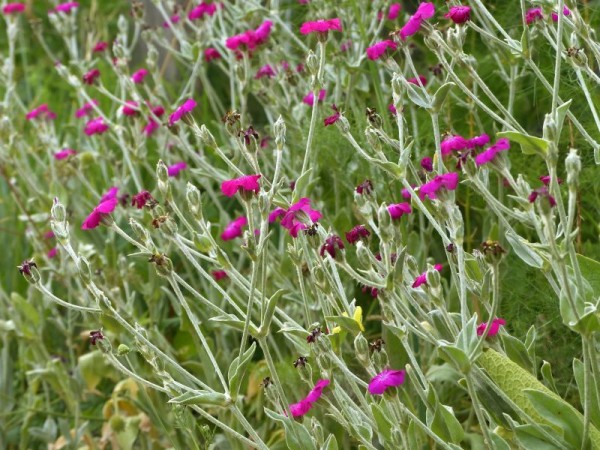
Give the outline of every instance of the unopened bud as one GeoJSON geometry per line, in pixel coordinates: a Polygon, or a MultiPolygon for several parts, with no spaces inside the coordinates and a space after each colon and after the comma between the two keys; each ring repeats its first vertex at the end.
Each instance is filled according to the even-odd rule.
{"type": "Polygon", "coordinates": [[[118,356],[122,356],[127,354],[131,351],[129,347],[128,346],[124,344],[120,344],[118,348],[117,347],[117,352],[118,356]]]}
{"type": "Polygon", "coordinates": [[[569,153],[565,160],[565,166],[567,173],[567,184],[574,187],[578,186],[579,182],[579,176],[581,169],[581,160],[578,154],[576,149],[570,149],[569,153]]]}
{"type": "Polygon", "coordinates": [[[85,285],[89,284],[91,280],[91,270],[89,262],[85,257],[79,254],[77,264],[79,275],[85,285]]]}
{"type": "Polygon", "coordinates": [[[198,133],[199,138],[200,138],[205,145],[213,148],[217,147],[217,145],[214,137],[205,125],[204,124],[200,126],[198,133]]]}
{"type": "Polygon", "coordinates": [[[198,188],[189,182],[187,185],[186,196],[188,204],[188,207],[192,213],[197,218],[201,218],[202,210],[202,201],[201,194],[198,188]]]}
{"type": "Polygon", "coordinates": [[[543,125],[543,138],[549,141],[555,141],[557,134],[557,129],[556,124],[551,114],[546,114],[543,125]]]}
{"type": "Polygon", "coordinates": [[[128,28],[128,22],[126,18],[121,14],[118,19],[117,23],[119,32],[121,34],[127,34],[128,28]]]}
{"type": "Polygon", "coordinates": [[[368,367],[370,365],[369,350],[369,344],[367,340],[360,332],[355,339],[354,342],[355,353],[358,360],[364,367],[368,367]]]}
{"type": "Polygon", "coordinates": [[[286,131],[287,133],[286,125],[281,115],[273,125],[273,130],[275,135],[275,139],[276,145],[278,150],[282,150],[286,140],[286,131]]]}
{"type": "Polygon", "coordinates": [[[319,63],[316,54],[311,50],[310,50],[307,56],[306,60],[306,64],[305,66],[311,75],[315,76],[317,75],[319,63]]]}
{"type": "Polygon", "coordinates": [[[170,196],[170,186],[168,173],[168,169],[162,160],[159,160],[157,167],[157,178],[158,182],[157,183],[159,190],[164,197],[167,198],[170,196]]]}
{"type": "Polygon", "coordinates": [[[205,235],[203,234],[197,233],[194,237],[193,241],[195,246],[200,252],[204,253],[208,253],[211,251],[212,247],[212,243],[210,239],[205,235]]]}

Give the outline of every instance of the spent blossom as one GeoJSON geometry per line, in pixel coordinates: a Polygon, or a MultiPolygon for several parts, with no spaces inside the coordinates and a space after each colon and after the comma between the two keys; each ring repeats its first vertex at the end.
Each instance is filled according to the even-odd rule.
{"type": "Polygon", "coordinates": [[[371,235],[367,228],[363,225],[357,225],[345,234],[347,242],[353,245],[360,240],[365,240],[371,235]]]}
{"type": "Polygon", "coordinates": [[[342,240],[339,236],[335,235],[331,235],[325,239],[325,243],[321,247],[319,253],[321,257],[325,257],[326,253],[330,255],[334,260],[336,257],[337,251],[342,250],[345,248],[342,240]]]}
{"type": "Polygon", "coordinates": [[[460,6],[454,6],[450,7],[449,12],[443,16],[446,18],[448,18],[456,24],[463,24],[470,20],[470,14],[471,8],[468,6],[458,5],[460,6]]]}
{"type": "Polygon", "coordinates": [[[405,380],[405,370],[396,370],[386,369],[381,372],[371,379],[368,386],[369,393],[375,395],[382,395],[387,389],[391,387],[395,387],[399,386],[403,384],[405,380]]]}
{"type": "Polygon", "coordinates": [[[137,209],[141,209],[147,206],[156,205],[157,202],[149,191],[144,190],[132,196],[131,206],[135,206],[137,209]]]}

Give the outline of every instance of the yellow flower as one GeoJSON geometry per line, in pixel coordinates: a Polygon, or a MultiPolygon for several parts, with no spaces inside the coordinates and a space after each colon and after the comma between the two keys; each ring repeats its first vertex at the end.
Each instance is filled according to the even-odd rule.
{"type": "MultiPolygon", "coordinates": [[[[362,323],[362,319],[363,315],[362,312],[362,307],[358,306],[355,309],[353,316],[353,320],[357,323],[359,328],[361,332],[362,332],[366,331],[362,323]]],[[[333,328],[332,333],[336,334],[341,332],[341,326],[337,326],[333,328]]],[[[348,315],[345,311],[342,315],[345,317],[348,317],[348,315]]]]}

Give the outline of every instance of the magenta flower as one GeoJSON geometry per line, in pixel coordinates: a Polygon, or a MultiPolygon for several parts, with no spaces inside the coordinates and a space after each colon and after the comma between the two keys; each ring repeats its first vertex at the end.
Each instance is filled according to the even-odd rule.
{"type": "Polygon", "coordinates": [[[36,108],[35,108],[26,114],[26,120],[31,120],[41,118],[49,120],[53,120],[56,118],[56,114],[50,110],[47,104],[42,104],[36,108]]]}
{"type": "Polygon", "coordinates": [[[330,380],[324,379],[319,379],[315,386],[309,393],[305,398],[296,403],[289,405],[289,407],[293,417],[299,417],[305,415],[320,398],[325,387],[326,387],[330,384],[330,380]]]}
{"type": "Polygon", "coordinates": [[[117,198],[118,194],[119,188],[115,186],[112,186],[107,192],[107,193],[102,196],[100,202],[101,203],[114,198],[117,198]]]}
{"type": "Polygon", "coordinates": [[[412,209],[410,204],[403,202],[404,203],[392,204],[387,207],[388,211],[392,220],[400,219],[403,215],[412,213],[412,209]]]}
{"type": "Polygon", "coordinates": [[[411,198],[411,194],[408,189],[404,188],[402,188],[401,192],[401,196],[405,199],[409,200],[411,198]]]}
{"type": "Polygon", "coordinates": [[[450,135],[444,139],[441,143],[441,152],[443,156],[446,156],[454,151],[459,151],[469,147],[469,141],[459,135],[450,135]]]}
{"type": "Polygon", "coordinates": [[[268,222],[271,223],[276,222],[277,218],[281,217],[285,215],[287,211],[281,207],[277,207],[269,214],[268,218],[268,222]]]}
{"type": "Polygon", "coordinates": [[[73,2],[68,2],[57,5],[54,9],[49,11],[49,13],[54,13],[61,12],[67,14],[69,14],[72,10],[77,8],[79,7],[79,3],[75,1],[71,1],[73,2]]]}
{"type": "Polygon", "coordinates": [[[87,122],[84,129],[84,133],[89,136],[97,134],[102,134],[108,130],[109,126],[104,123],[104,119],[102,117],[98,117],[90,120],[87,122]]]}
{"type": "MultiPolygon", "coordinates": [[[[545,186],[549,186],[549,185],[551,181],[551,177],[548,175],[544,175],[546,176],[540,176],[539,179],[545,186]]],[[[557,182],[558,184],[562,184],[563,180],[559,178],[557,178],[557,182]]]]}
{"type": "Polygon", "coordinates": [[[179,162],[167,167],[168,176],[173,177],[177,177],[181,171],[187,169],[187,164],[184,162],[179,162]]]}
{"type": "Polygon", "coordinates": [[[341,114],[339,110],[335,104],[334,105],[333,103],[332,108],[334,110],[334,114],[325,118],[324,121],[324,126],[329,126],[334,124],[338,121],[341,116],[341,114]]]}
{"type": "Polygon", "coordinates": [[[543,20],[542,8],[540,7],[535,7],[537,8],[532,8],[527,11],[525,17],[525,18],[527,25],[529,25],[537,20],[543,20]]]}
{"type": "Polygon", "coordinates": [[[273,78],[276,74],[275,71],[271,65],[267,64],[263,66],[256,72],[255,79],[259,79],[265,77],[273,78]]]}
{"type": "Polygon", "coordinates": [[[273,22],[269,20],[266,20],[254,30],[255,45],[260,45],[266,42],[270,36],[272,25],[273,27],[273,22]]]}
{"type": "Polygon", "coordinates": [[[84,74],[82,78],[84,84],[93,85],[96,80],[100,75],[100,71],[97,69],[93,69],[84,74]]]}
{"type": "MultiPolygon", "coordinates": [[[[417,288],[422,285],[427,285],[427,271],[425,271],[415,278],[415,279],[412,285],[413,288],[417,288]]],[[[440,272],[443,268],[441,264],[435,264],[433,268],[439,272],[440,272]]]]}
{"type": "Polygon", "coordinates": [[[169,20],[162,23],[163,28],[171,28],[169,27],[171,26],[169,22],[170,20],[171,24],[176,24],[180,21],[181,17],[178,15],[174,15],[169,18],[169,20]]]}
{"type": "Polygon", "coordinates": [[[9,3],[4,6],[3,6],[2,10],[3,14],[7,15],[12,14],[20,13],[24,12],[25,8],[25,4],[21,3],[9,3]]]}
{"type": "Polygon", "coordinates": [[[87,230],[89,229],[93,229],[99,226],[103,218],[113,212],[116,207],[118,203],[118,199],[116,196],[102,201],[96,206],[90,214],[84,221],[82,224],[81,229],[87,230]]]}
{"type": "Polygon", "coordinates": [[[190,11],[188,15],[189,20],[197,20],[202,19],[204,15],[212,16],[215,14],[217,7],[217,3],[210,3],[202,2],[197,6],[190,11]]]}
{"type": "Polygon", "coordinates": [[[490,328],[488,332],[487,337],[495,336],[499,331],[500,327],[506,324],[505,320],[501,318],[495,318],[489,326],[486,322],[481,323],[477,328],[477,335],[482,337],[485,332],[486,328],[490,328]]]}
{"type": "Polygon", "coordinates": [[[258,182],[262,175],[258,174],[256,175],[246,175],[232,180],[224,181],[221,185],[221,190],[223,194],[229,197],[233,197],[239,191],[251,193],[258,193],[260,186],[258,182]]]}
{"type": "Polygon", "coordinates": [[[450,7],[449,12],[443,16],[452,20],[456,24],[463,24],[470,20],[470,13],[471,9],[469,6],[465,6],[459,5],[461,6],[454,6],[450,7]]]}
{"type": "Polygon", "coordinates": [[[407,82],[418,86],[425,87],[427,84],[427,79],[423,75],[419,75],[418,78],[413,78],[407,79],[407,82]]]}
{"type": "Polygon", "coordinates": [[[145,78],[149,73],[148,69],[143,68],[138,70],[132,74],[131,79],[134,83],[135,84],[139,84],[143,82],[145,78]]]}
{"type": "Polygon", "coordinates": [[[242,216],[234,220],[227,225],[225,229],[221,235],[221,239],[225,241],[234,239],[242,235],[242,228],[247,225],[247,221],[246,217],[242,216]]]}
{"type": "Polygon", "coordinates": [[[468,144],[467,147],[470,148],[478,147],[482,147],[486,145],[490,142],[490,137],[486,134],[485,133],[479,136],[476,136],[468,140],[468,144]]]}
{"type": "Polygon", "coordinates": [[[250,51],[254,50],[257,46],[266,42],[270,34],[273,23],[271,21],[267,20],[260,25],[256,30],[249,30],[245,32],[228,38],[225,44],[230,50],[241,50],[241,47],[245,47],[245,49],[250,51]]]}
{"type": "Polygon", "coordinates": [[[150,118],[148,122],[144,127],[142,131],[143,131],[146,136],[149,137],[159,128],[160,128],[160,124],[156,121],[155,120],[150,118]]]}
{"type": "Polygon", "coordinates": [[[390,20],[396,20],[398,17],[401,10],[401,4],[399,3],[393,3],[390,7],[388,11],[387,19],[390,20]]]}
{"type": "Polygon", "coordinates": [[[431,3],[421,3],[418,8],[414,15],[410,17],[408,22],[404,25],[400,31],[400,36],[402,40],[406,40],[407,37],[416,34],[420,29],[422,22],[432,17],[435,13],[435,6],[431,3]]]}
{"type": "Polygon", "coordinates": [[[218,281],[222,280],[223,279],[228,278],[228,274],[223,270],[215,270],[217,271],[212,271],[212,274],[215,280],[218,281]]]}
{"type": "Polygon", "coordinates": [[[475,162],[477,166],[483,165],[493,160],[499,152],[508,150],[510,147],[510,141],[505,138],[501,138],[493,145],[475,157],[475,162]]]}
{"type": "Polygon", "coordinates": [[[430,199],[436,199],[440,189],[444,189],[450,191],[457,189],[459,178],[458,173],[454,172],[451,172],[446,174],[436,176],[433,180],[421,186],[419,193],[420,198],[423,199],[427,197],[430,199]]]}
{"type": "Polygon", "coordinates": [[[397,44],[391,40],[385,40],[376,43],[372,46],[366,49],[367,57],[371,60],[376,60],[385,54],[388,48],[392,50],[397,50],[397,44]]]}
{"type": "MultiPolygon", "coordinates": [[[[566,6],[564,6],[563,11],[563,15],[566,16],[570,16],[571,12],[570,9],[566,6]]],[[[551,15],[552,21],[557,22],[558,22],[558,15],[556,12],[552,12],[551,15]]]]}
{"type": "Polygon", "coordinates": [[[122,111],[124,115],[129,116],[133,116],[139,114],[139,110],[138,106],[139,106],[137,102],[128,100],[122,108],[122,111]]]}
{"type": "Polygon", "coordinates": [[[370,194],[373,190],[373,185],[371,181],[372,180],[366,179],[355,188],[356,193],[360,195],[366,195],[370,194]]]}
{"type": "Polygon", "coordinates": [[[296,238],[298,234],[298,231],[306,229],[310,225],[320,219],[321,215],[320,211],[312,210],[310,207],[310,199],[306,198],[301,198],[299,201],[292,205],[290,207],[286,212],[281,221],[281,226],[287,229],[292,237],[296,238]]]}
{"type": "MultiPolygon", "coordinates": [[[[314,104],[314,94],[311,90],[303,99],[303,103],[308,104],[306,105],[313,106],[314,104]]],[[[326,91],[325,89],[321,89],[318,96],[318,102],[322,102],[324,99],[326,95],[326,91]]]]}
{"type": "Polygon", "coordinates": [[[207,62],[213,61],[212,60],[221,58],[221,56],[217,49],[211,47],[204,49],[204,60],[207,62]]]}
{"type": "Polygon", "coordinates": [[[373,395],[382,395],[387,389],[391,387],[395,387],[399,386],[403,384],[405,380],[405,370],[397,370],[385,369],[374,377],[371,380],[368,386],[369,393],[373,395]]]}
{"type": "Polygon", "coordinates": [[[62,160],[67,158],[72,155],[74,155],[77,153],[74,149],[66,148],[61,151],[57,152],[53,155],[56,160],[62,160]]]}
{"type": "Polygon", "coordinates": [[[100,42],[96,43],[92,50],[93,53],[97,53],[105,51],[108,47],[108,43],[104,41],[98,41],[100,42]]]}
{"type": "Polygon", "coordinates": [[[432,172],[433,170],[433,163],[432,158],[428,157],[425,157],[421,159],[420,164],[423,169],[428,172],[432,172]]]}
{"type": "Polygon", "coordinates": [[[81,108],[76,111],[75,116],[76,118],[80,118],[85,116],[89,114],[93,111],[94,107],[94,105],[98,106],[98,101],[93,99],[92,98],[91,102],[85,103],[81,108]]]}
{"type": "Polygon", "coordinates": [[[394,104],[389,104],[388,107],[389,112],[393,115],[396,116],[397,114],[397,110],[394,104]]]}
{"type": "Polygon", "coordinates": [[[528,198],[529,202],[533,203],[539,198],[543,199],[547,199],[548,202],[551,208],[556,206],[556,201],[554,197],[550,194],[547,186],[543,186],[533,190],[530,194],[528,198]]]}
{"type": "Polygon", "coordinates": [[[171,127],[175,123],[179,121],[184,115],[190,113],[195,108],[197,104],[192,98],[188,99],[171,114],[169,118],[169,126],[171,127]]]}
{"type": "Polygon", "coordinates": [[[319,253],[321,257],[325,257],[325,253],[329,254],[333,258],[335,259],[337,251],[345,248],[342,240],[339,236],[335,235],[331,235],[326,238],[325,243],[321,247],[319,253]]]}
{"type": "Polygon", "coordinates": [[[341,21],[338,17],[333,19],[322,19],[315,21],[304,22],[300,28],[300,33],[306,35],[314,32],[321,33],[326,33],[329,31],[342,31],[342,26],[341,21]]]}
{"type": "Polygon", "coordinates": [[[47,252],[47,257],[50,259],[54,258],[57,254],[58,252],[58,248],[56,247],[54,247],[47,252]]]}
{"type": "Polygon", "coordinates": [[[357,225],[350,230],[351,231],[346,232],[345,236],[347,241],[352,245],[353,245],[360,240],[365,240],[371,235],[367,228],[363,225],[357,225]]]}

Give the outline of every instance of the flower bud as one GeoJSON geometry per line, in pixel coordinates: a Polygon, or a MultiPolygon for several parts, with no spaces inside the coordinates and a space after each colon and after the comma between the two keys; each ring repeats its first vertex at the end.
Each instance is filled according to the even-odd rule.
{"type": "Polygon", "coordinates": [[[281,115],[273,125],[273,130],[275,135],[275,139],[276,145],[278,150],[282,150],[286,140],[286,131],[287,133],[286,125],[281,115]]]}
{"type": "Polygon", "coordinates": [[[323,429],[320,423],[317,419],[313,417],[311,420],[311,425],[313,437],[319,445],[320,448],[323,445],[324,441],[324,436],[323,429]]]}
{"type": "Polygon", "coordinates": [[[168,169],[162,160],[159,160],[157,167],[157,180],[158,180],[157,184],[160,192],[166,198],[170,197],[170,186],[168,173],[168,169]]]}
{"type": "Polygon", "coordinates": [[[355,339],[354,342],[355,353],[358,360],[365,368],[370,366],[369,349],[369,344],[367,340],[360,332],[355,339]]]}
{"type": "Polygon", "coordinates": [[[85,285],[89,284],[91,280],[91,270],[89,262],[82,254],[78,254],[78,258],[77,265],[80,277],[85,285]]]}
{"type": "Polygon", "coordinates": [[[128,354],[131,350],[128,346],[124,344],[120,344],[118,348],[117,347],[117,352],[118,356],[123,356],[128,354]]]}
{"type": "Polygon", "coordinates": [[[381,237],[385,242],[389,242],[394,234],[394,227],[392,223],[391,217],[387,208],[387,206],[384,202],[379,208],[378,213],[378,220],[380,228],[381,237]]]}
{"type": "Polygon", "coordinates": [[[310,74],[314,76],[316,76],[318,71],[319,61],[318,63],[318,58],[315,53],[311,50],[310,49],[306,59],[306,63],[305,66],[310,74]]]}
{"type": "Polygon", "coordinates": [[[198,136],[206,146],[214,148],[218,147],[217,146],[216,142],[214,137],[208,129],[204,124],[202,124],[199,129],[198,134],[198,136]]]}
{"type": "Polygon", "coordinates": [[[389,361],[388,356],[386,351],[383,347],[381,350],[382,351],[374,352],[372,356],[373,362],[373,363],[377,371],[380,371],[384,369],[389,366],[389,361]]]}
{"type": "Polygon", "coordinates": [[[186,197],[189,209],[192,213],[197,219],[201,220],[202,214],[202,201],[201,194],[198,188],[192,184],[188,182],[186,192],[186,197]]]}
{"type": "Polygon", "coordinates": [[[205,235],[200,233],[196,233],[193,240],[195,246],[200,252],[205,253],[209,253],[212,249],[212,243],[210,239],[205,235]]]}
{"type": "Polygon", "coordinates": [[[579,176],[581,169],[581,160],[577,152],[577,150],[572,148],[569,153],[565,160],[565,166],[567,173],[567,184],[571,187],[577,187],[579,183],[579,176]]]}
{"type": "Polygon", "coordinates": [[[371,255],[367,247],[361,240],[356,243],[356,253],[358,261],[362,268],[366,270],[370,270],[372,268],[372,264],[371,255]]]}
{"type": "Polygon", "coordinates": [[[121,13],[118,18],[117,24],[118,26],[118,30],[120,34],[127,34],[128,28],[128,22],[126,18],[121,13]]]}
{"type": "Polygon", "coordinates": [[[546,114],[543,125],[543,138],[550,141],[555,141],[557,137],[557,129],[556,124],[551,114],[546,114]]]}
{"type": "Polygon", "coordinates": [[[173,269],[173,265],[171,260],[164,254],[157,253],[152,255],[148,262],[154,263],[157,274],[161,276],[166,277],[170,276],[173,269]]]}

